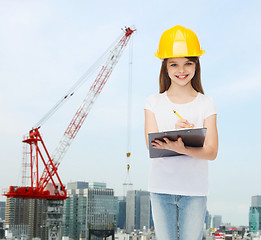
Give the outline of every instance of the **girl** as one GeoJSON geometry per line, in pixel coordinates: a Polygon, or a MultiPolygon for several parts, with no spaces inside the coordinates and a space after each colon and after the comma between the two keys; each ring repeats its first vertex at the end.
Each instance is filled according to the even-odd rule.
{"type": "Polygon", "coordinates": [[[192,127],[197,128],[206,127],[207,131],[205,139],[204,146],[198,148],[185,146],[181,138],[174,142],[164,137],[165,142],[155,140],[152,144],[154,148],[171,150],[183,154],[178,156],[151,159],[151,166],[149,182],[149,190],[151,193],[152,212],[157,240],[202,240],[204,223],[206,210],[206,197],[208,190],[208,160],[215,160],[218,149],[218,137],[216,123],[216,109],[213,100],[205,95],[201,83],[199,58],[205,51],[201,50],[197,35],[191,30],[181,26],[176,26],[162,33],[156,57],[162,59],[162,64],[159,81],[160,93],[151,96],[146,100],[145,107],[145,133],[147,146],[148,148],[148,133],[155,132],[192,127]],[[173,109],[183,118],[181,119],[173,113],[173,109]]]}

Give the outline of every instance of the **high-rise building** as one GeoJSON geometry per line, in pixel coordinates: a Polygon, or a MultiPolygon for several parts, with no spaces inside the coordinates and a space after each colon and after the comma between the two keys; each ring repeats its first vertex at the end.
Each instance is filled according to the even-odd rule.
{"type": "Polygon", "coordinates": [[[5,220],[5,214],[6,202],[2,201],[0,201],[0,220],[5,220]]]}
{"type": "Polygon", "coordinates": [[[257,196],[252,196],[251,199],[251,207],[261,207],[261,195],[255,195],[257,196]]]}
{"type": "Polygon", "coordinates": [[[40,238],[43,240],[48,240],[52,235],[52,239],[61,239],[61,234],[62,214],[63,200],[32,199],[11,198],[7,198],[6,209],[5,221],[5,225],[14,238],[26,238],[31,239],[36,238],[40,238]]]}
{"type": "Polygon", "coordinates": [[[152,227],[153,225],[152,215],[151,208],[150,198],[150,194],[145,194],[147,195],[142,195],[140,198],[140,229],[148,229],[152,227]]]}
{"type": "Polygon", "coordinates": [[[117,227],[121,229],[126,229],[126,198],[125,196],[123,197],[117,197],[118,202],[118,206],[117,223],[117,227]]]}
{"type": "Polygon", "coordinates": [[[209,229],[211,225],[211,214],[210,216],[208,209],[206,212],[205,221],[205,225],[206,229],[209,229]]]}
{"type": "Polygon", "coordinates": [[[261,212],[259,208],[257,207],[250,207],[249,214],[249,226],[250,232],[258,232],[260,229],[260,222],[261,212]]]}
{"type": "Polygon", "coordinates": [[[251,205],[249,211],[249,224],[250,232],[257,232],[261,231],[261,196],[259,195],[255,196],[252,196],[251,201],[251,205]]]}
{"type": "Polygon", "coordinates": [[[67,189],[73,190],[74,188],[74,190],[79,189],[83,189],[88,188],[89,184],[88,182],[84,182],[78,181],[76,182],[71,182],[67,184],[67,189]]]}
{"type": "Polygon", "coordinates": [[[218,215],[214,215],[212,220],[213,222],[212,223],[212,227],[215,228],[219,228],[222,223],[222,216],[218,215]]]}
{"type": "Polygon", "coordinates": [[[46,200],[32,199],[11,198],[7,198],[6,209],[6,213],[5,217],[6,219],[5,224],[9,231],[12,232],[13,236],[17,238],[21,238],[22,236],[26,236],[30,239],[37,237],[44,239],[48,239],[47,234],[46,221],[46,217],[47,207],[46,200]]]}
{"type": "Polygon", "coordinates": [[[89,182],[88,184],[85,182],[76,182],[68,184],[68,193],[70,197],[65,200],[64,211],[64,223],[63,236],[75,239],[86,238],[88,235],[89,228],[105,228],[112,224],[116,226],[116,219],[117,211],[116,206],[117,200],[114,196],[114,192],[113,189],[106,188],[106,183],[89,182]]]}
{"type": "Polygon", "coordinates": [[[0,239],[4,239],[5,234],[4,227],[4,221],[0,219],[0,239]]]}
{"type": "Polygon", "coordinates": [[[150,229],[153,225],[152,220],[151,207],[150,200],[150,196],[149,192],[145,191],[132,190],[127,192],[126,205],[126,229],[127,233],[130,233],[134,231],[134,229],[142,229],[145,227],[150,229]]]}

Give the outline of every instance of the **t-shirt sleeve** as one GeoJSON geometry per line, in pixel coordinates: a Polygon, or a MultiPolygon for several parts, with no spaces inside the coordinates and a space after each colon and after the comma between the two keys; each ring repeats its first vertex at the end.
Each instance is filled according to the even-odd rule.
{"type": "Polygon", "coordinates": [[[153,108],[155,100],[155,95],[151,95],[151,96],[147,98],[145,102],[144,109],[145,109],[149,110],[153,112],[153,108]]]}
{"type": "Polygon", "coordinates": [[[213,99],[209,97],[207,97],[206,105],[205,109],[204,118],[205,119],[210,116],[216,114],[217,114],[216,105],[213,99]]]}

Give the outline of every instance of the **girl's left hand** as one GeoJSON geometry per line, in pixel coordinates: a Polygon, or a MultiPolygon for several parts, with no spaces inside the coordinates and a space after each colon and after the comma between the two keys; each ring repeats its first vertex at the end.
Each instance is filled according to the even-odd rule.
{"type": "Polygon", "coordinates": [[[185,146],[183,142],[181,137],[178,138],[177,141],[172,141],[165,137],[163,139],[165,142],[158,140],[154,140],[152,143],[153,148],[160,149],[165,149],[177,152],[183,154],[184,154],[185,148],[185,146]]]}

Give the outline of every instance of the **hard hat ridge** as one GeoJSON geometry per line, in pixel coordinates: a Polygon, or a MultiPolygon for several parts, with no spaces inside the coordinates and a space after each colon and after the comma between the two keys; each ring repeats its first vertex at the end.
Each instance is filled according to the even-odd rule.
{"type": "Polygon", "coordinates": [[[161,59],[175,57],[186,57],[199,56],[204,55],[205,51],[201,49],[199,42],[199,41],[196,35],[192,30],[179,25],[177,25],[169,29],[164,32],[163,33],[160,39],[159,46],[157,52],[156,51],[155,56],[161,59]]]}

